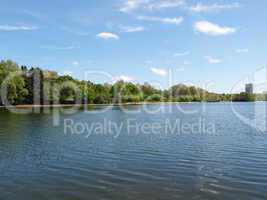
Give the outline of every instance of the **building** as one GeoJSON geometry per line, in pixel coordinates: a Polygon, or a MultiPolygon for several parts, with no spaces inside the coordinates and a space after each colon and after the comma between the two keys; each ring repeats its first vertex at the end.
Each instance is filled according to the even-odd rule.
{"type": "Polygon", "coordinates": [[[254,93],[253,88],[253,84],[251,83],[247,84],[246,84],[245,88],[245,92],[249,94],[253,94],[254,93]]]}

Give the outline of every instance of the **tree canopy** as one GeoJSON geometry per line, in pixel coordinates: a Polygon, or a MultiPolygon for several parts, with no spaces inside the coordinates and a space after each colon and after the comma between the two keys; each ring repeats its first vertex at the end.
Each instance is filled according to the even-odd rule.
{"type": "Polygon", "coordinates": [[[120,80],[112,84],[96,84],[88,80],[82,81],[75,79],[69,75],[61,76],[55,72],[35,67],[20,66],[16,63],[10,60],[4,60],[0,62],[0,76],[1,94],[0,104],[64,104],[73,103],[94,104],[121,103],[154,102],[166,101],[171,102],[190,102],[194,101],[198,102],[203,101],[255,101],[256,95],[244,93],[236,94],[221,94],[211,93],[198,87],[181,84],[174,85],[168,89],[161,90],[154,87],[148,83],[140,84],[136,84],[120,80]]]}

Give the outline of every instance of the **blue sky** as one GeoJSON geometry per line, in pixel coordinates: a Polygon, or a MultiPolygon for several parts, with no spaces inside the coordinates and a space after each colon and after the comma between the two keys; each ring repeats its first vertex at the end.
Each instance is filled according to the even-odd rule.
{"type": "MultiPolygon", "coordinates": [[[[172,84],[179,83],[187,83],[205,87],[209,85],[208,89],[219,92],[229,92],[237,82],[261,67],[266,66],[267,38],[267,14],[265,10],[267,6],[267,1],[239,0],[112,0],[49,0],[43,1],[29,0],[25,1],[17,0],[2,0],[0,8],[0,59],[12,59],[21,64],[40,67],[64,73],[71,73],[75,78],[84,79],[84,71],[103,71],[111,75],[116,79],[123,79],[141,83],[148,82],[168,88],[170,71],[172,75],[172,84]]],[[[102,76],[89,77],[94,81],[103,82],[108,80],[102,76]]]]}

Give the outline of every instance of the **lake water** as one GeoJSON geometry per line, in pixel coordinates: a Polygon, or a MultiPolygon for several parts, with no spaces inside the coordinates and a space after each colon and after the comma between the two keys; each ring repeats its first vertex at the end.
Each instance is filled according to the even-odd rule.
{"type": "Polygon", "coordinates": [[[267,104],[260,102],[258,103],[238,103],[178,104],[146,105],[129,106],[122,108],[116,107],[102,112],[103,108],[88,111],[80,110],[71,114],[60,114],[55,121],[55,114],[13,114],[2,109],[0,113],[0,200],[86,200],[90,199],[105,200],[134,200],[177,199],[212,200],[216,199],[231,200],[260,200],[267,199],[267,136],[265,128],[266,122],[266,110],[267,104]],[[249,120],[255,120],[256,127],[248,125],[249,120]]]}

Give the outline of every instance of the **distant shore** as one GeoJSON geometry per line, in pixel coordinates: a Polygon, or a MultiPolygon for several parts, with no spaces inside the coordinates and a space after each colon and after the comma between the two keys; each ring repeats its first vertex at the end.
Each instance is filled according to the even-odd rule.
{"type": "MultiPolygon", "coordinates": [[[[167,104],[183,104],[202,103],[228,103],[232,101],[219,101],[217,102],[145,102],[131,103],[127,103],[111,104],[113,103],[105,104],[63,104],[45,105],[31,105],[29,104],[8,106],[0,106],[0,108],[7,108],[11,107],[20,108],[51,108],[76,107],[95,106],[120,106],[139,105],[148,105],[167,104]]],[[[247,103],[243,101],[234,101],[236,102],[231,102],[234,103],[247,103]]],[[[253,101],[256,102],[263,102],[261,101],[253,101]]]]}
{"type": "Polygon", "coordinates": [[[111,104],[113,103],[105,104],[63,104],[45,105],[32,105],[28,104],[20,105],[4,106],[0,106],[0,108],[10,107],[21,108],[49,108],[66,107],[76,107],[93,106],[119,106],[136,105],[145,105],[162,104],[169,104],[186,103],[201,103],[199,102],[139,102],[137,103],[127,103],[111,104]]]}

